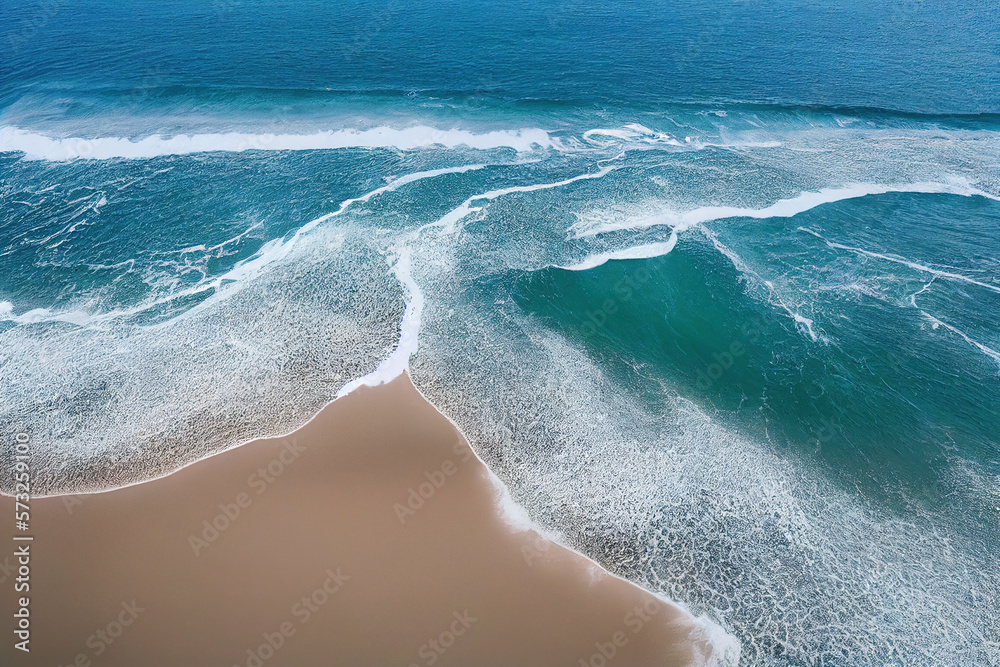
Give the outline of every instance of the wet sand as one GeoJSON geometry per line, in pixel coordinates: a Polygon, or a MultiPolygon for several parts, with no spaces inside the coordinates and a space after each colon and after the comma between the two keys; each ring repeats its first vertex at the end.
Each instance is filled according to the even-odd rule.
{"type": "Polygon", "coordinates": [[[256,441],[201,461],[158,480],[98,494],[33,499],[31,504],[30,581],[31,653],[14,649],[16,561],[13,523],[14,499],[0,496],[0,533],[6,544],[0,554],[0,593],[5,620],[0,665],[144,667],[381,666],[543,667],[688,665],[709,658],[709,646],[690,616],[635,586],[609,575],[586,558],[504,521],[496,484],[451,423],[426,402],[404,376],[382,387],[360,389],[328,406],[308,424],[288,437],[256,441]]]}

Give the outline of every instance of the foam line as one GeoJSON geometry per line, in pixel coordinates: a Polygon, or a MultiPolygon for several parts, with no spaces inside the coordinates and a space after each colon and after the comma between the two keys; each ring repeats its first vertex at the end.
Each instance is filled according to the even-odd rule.
{"type": "Polygon", "coordinates": [[[705,142],[694,136],[685,136],[683,143],[677,138],[670,134],[654,130],[637,123],[625,124],[622,129],[597,128],[589,130],[583,133],[582,137],[584,141],[595,146],[605,147],[616,144],[618,140],[655,146],[664,145],[678,147],[702,149],[711,147],[722,148],[768,148],[779,147],[783,144],[778,141],[739,141],[728,143],[721,143],[705,142]]]}
{"type": "Polygon", "coordinates": [[[683,231],[702,223],[723,219],[741,217],[759,219],[779,217],[792,217],[821,205],[849,199],[893,192],[905,192],[935,194],[953,194],[965,196],[981,196],[1000,201],[1000,198],[973,187],[965,178],[954,178],[945,183],[933,182],[923,182],[895,185],[887,185],[867,183],[854,184],[838,188],[825,188],[815,192],[803,192],[794,197],[780,200],[769,206],[757,209],[728,206],[703,206],[684,212],[668,212],[655,216],[635,220],[581,227],[575,225],[569,229],[571,238],[583,238],[620,230],[637,230],[666,225],[677,231],[683,231]]]}
{"type": "Polygon", "coordinates": [[[444,130],[422,125],[402,129],[382,127],[365,130],[349,129],[320,131],[304,135],[282,134],[256,134],[232,132],[169,136],[155,135],[134,141],[123,137],[75,138],[55,138],[10,126],[0,127],[0,152],[23,152],[30,160],[65,161],[77,159],[146,159],[168,155],[182,155],[207,152],[239,152],[249,150],[265,150],[276,151],[357,148],[391,148],[401,150],[436,147],[453,148],[461,146],[481,150],[508,148],[521,152],[557,147],[559,143],[544,130],[536,128],[524,128],[516,130],[498,130],[482,133],[456,129],[444,130]]]}
{"type": "Polygon", "coordinates": [[[674,230],[666,242],[653,243],[610,252],[596,254],[589,256],[580,262],[572,265],[558,266],[556,267],[572,271],[578,271],[591,269],[613,260],[634,259],[642,259],[665,255],[672,251],[677,242],[677,234],[674,230]]]}
{"type": "Polygon", "coordinates": [[[384,193],[394,191],[404,185],[421,180],[447,174],[460,173],[482,169],[488,165],[482,164],[469,165],[418,172],[403,176],[384,186],[371,191],[359,197],[345,200],[341,204],[340,209],[333,213],[329,217],[341,214],[350,206],[356,203],[364,203],[376,196],[384,193]]]}
{"type": "Polygon", "coordinates": [[[797,228],[822,240],[831,248],[849,251],[866,256],[904,265],[915,270],[927,273],[937,277],[967,283],[1000,293],[1000,286],[993,285],[975,280],[966,276],[936,269],[901,258],[891,256],[833,242],[814,231],[805,227],[797,228]]]}
{"type": "MultiPolygon", "coordinates": [[[[980,350],[984,354],[1000,364],[1000,353],[974,340],[963,332],[933,316],[923,310],[918,308],[921,314],[931,322],[934,328],[943,327],[963,338],[966,342],[980,350]]],[[[911,299],[912,304],[916,307],[915,299],[911,299]]]]}
{"type": "Polygon", "coordinates": [[[441,227],[448,235],[458,230],[458,223],[470,214],[481,210],[482,206],[472,206],[473,202],[481,200],[490,201],[509,194],[521,192],[528,192],[561,187],[582,180],[600,178],[619,166],[613,165],[601,167],[597,172],[582,174],[558,182],[516,186],[494,190],[472,196],[467,199],[460,205],[436,221],[423,226],[418,231],[433,227],[441,227]]]}
{"type": "Polygon", "coordinates": [[[352,381],[343,386],[337,394],[337,398],[343,397],[361,386],[377,386],[388,382],[407,371],[410,357],[417,352],[421,317],[424,304],[424,297],[411,273],[411,256],[410,249],[406,248],[398,256],[393,269],[395,274],[404,287],[407,294],[407,303],[400,325],[400,337],[395,349],[373,372],[352,381]]]}
{"type": "Polygon", "coordinates": [[[182,255],[194,252],[209,252],[218,250],[243,239],[253,230],[262,226],[259,222],[253,224],[239,234],[233,237],[212,246],[207,247],[203,244],[199,244],[181,249],[177,250],[157,252],[156,255],[182,255]]]}
{"type": "Polygon", "coordinates": [[[656,143],[677,146],[683,145],[677,139],[668,134],[656,131],[637,123],[626,124],[622,129],[613,129],[597,128],[589,130],[583,133],[582,137],[586,142],[599,146],[606,146],[614,143],[615,139],[630,141],[640,141],[644,143],[656,143]]]}

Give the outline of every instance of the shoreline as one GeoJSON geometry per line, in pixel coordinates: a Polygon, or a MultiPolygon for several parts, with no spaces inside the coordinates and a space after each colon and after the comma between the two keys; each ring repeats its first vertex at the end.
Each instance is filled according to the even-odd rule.
{"type": "MultiPolygon", "coordinates": [[[[223,664],[256,666],[254,636],[272,639],[266,664],[305,664],[334,655],[351,657],[342,664],[569,665],[591,664],[652,665],[713,664],[716,650],[731,658],[735,642],[707,619],[696,619],[680,606],[619,577],[537,529],[451,421],[422,396],[405,373],[384,385],[360,388],[332,401],[291,434],[241,444],[190,463],[163,477],[103,491],[33,498],[33,640],[39,648],[27,660],[3,646],[15,664],[39,664],[39,651],[53,664],[72,664],[78,655],[95,660],[103,640],[88,642],[100,619],[129,616],[120,605],[136,602],[154,622],[136,624],[121,641],[100,650],[102,664],[174,664],[211,657],[223,664]],[[339,622],[304,623],[320,613],[301,606],[296,616],[282,600],[325,585],[317,599],[337,600],[339,622]],[[415,639],[441,635],[456,648],[440,654],[415,639]],[[426,625],[437,609],[452,619],[442,631],[426,625]],[[261,623],[233,622],[248,611],[261,623]],[[478,609],[463,617],[462,598],[478,609]],[[269,571],[275,580],[247,585],[269,571]],[[469,639],[457,641],[464,622],[469,639]],[[378,635],[379,647],[364,646],[378,635]],[[349,535],[349,547],[336,536],[349,535]],[[300,456],[312,462],[295,466],[300,456]],[[284,619],[273,616],[285,607],[284,619]]],[[[7,582],[0,597],[10,598],[13,586],[7,582]]],[[[5,495],[0,507],[14,505],[5,495]]]]}

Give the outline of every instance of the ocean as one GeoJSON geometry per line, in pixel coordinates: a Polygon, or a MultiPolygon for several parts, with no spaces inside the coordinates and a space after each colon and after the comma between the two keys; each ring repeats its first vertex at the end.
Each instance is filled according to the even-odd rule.
{"type": "Polygon", "coordinates": [[[36,483],[48,493],[94,490],[142,481],[252,438],[286,433],[351,388],[409,371],[416,387],[458,426],[535,522],[612,571],[714,620],[739,640],[743,665],[1000,665],[1000,7],[995,0],[608,2],[338,2],[4,0],[0,30],[0,426],[34,434],[36,483]]]}

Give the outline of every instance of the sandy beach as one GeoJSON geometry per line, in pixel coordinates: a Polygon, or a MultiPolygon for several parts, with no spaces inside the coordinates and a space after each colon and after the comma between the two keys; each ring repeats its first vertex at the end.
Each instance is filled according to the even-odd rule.
{"type": "MultiPolygon", "coordinates": [[[[97,494],[33,499],[30,571],[30,654],[16,650],[10,629],[0,650],[3,665],[195,666],[421,665],[550,667],[607,665],[645,667],[699,664],[710,658],[710,647],[698,624],[682,610],[606,572],[591,561],[524,528],[505,509],[497,483],[450,422],[422,398],[405,375],[384,386],[362,388],[324,408],[310,423],[287,437],[255,441],[198,462],[161,479],[97,494]]],[[[12,548],[7,549],[0,587],[4,610],[16,609],[12,548]]],[[[1,497],[0,514],[13,515],[13,498],[1,497]]]]}

